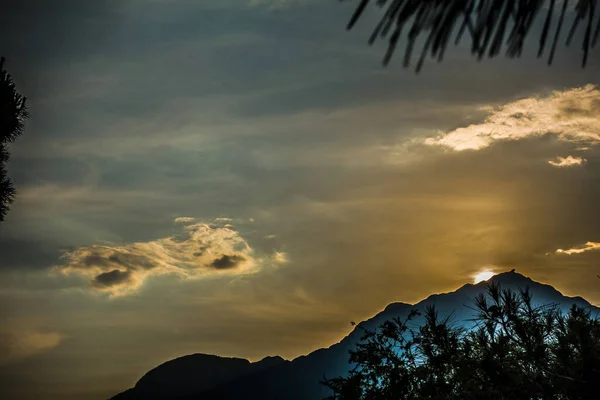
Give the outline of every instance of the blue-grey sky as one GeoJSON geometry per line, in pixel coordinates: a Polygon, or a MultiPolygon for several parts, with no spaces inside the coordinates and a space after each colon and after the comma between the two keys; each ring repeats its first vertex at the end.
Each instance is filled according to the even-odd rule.
{"type": "Polygon", "coordinates": [[[28,97],[31,115],[24,135],[11,147],[10,174],[18,190],[17,199],[0,231],[0,396],[13,399],[103,399],[132,385],[144,372],[166,360],[189,353],[200,352],[257,359],[276,354],[291,358],[334,343],[349,331],[349,321],[365,319],[393,301],[415,302],[431,293],[452,290],[483,269],[498,271],[514,268],[563,291],[599,303],[597,269],[600,253],[600,88],[600,55],[593,51],[586,69],[580,69],[581,49],[560,47],[553,67],[533,57],[537,46],[530,42],[522,59],[473,60],[465,45],[448,51],[444,63],[428,62],[418,76],[395,61],[386,69],[380,65],[387,43],[365,44],[379,12],[374,7],[351,33],[344,30],[355,2],[303,0],[132,0],[75,1],[10,0],[0,16],[0,49],[20,91],[28,97]]]}

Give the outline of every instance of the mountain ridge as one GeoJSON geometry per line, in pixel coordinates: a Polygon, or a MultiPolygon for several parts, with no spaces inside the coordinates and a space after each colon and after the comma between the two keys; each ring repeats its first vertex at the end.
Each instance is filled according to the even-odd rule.
{"type": "MultiPolygon", "coordinates": [[[[324,376],[331,377],[346,374],[351,366],[348,362],[348,351],[355,347],[362,336],[363,329],[375,329],[386,320],[397,317],[403,318],[413,309],[422,310],[429,305],[435,305],[441,315],[451,313],[467,327],[469,317],[473,317],[473,310],[465,306],[480,293],[485,293],[485,288],[491,283],[499,283],[503,288],[516,289],[529,288],[536,304],[557,304],[564,312],[573,304],[588,308],[598,309],[581,297],[569,297],[564,295],[553,286],[535,281],[513,270],[495,275],[487,281],[474,284],[468,283],[451,292],[437,294],[433,294],[413,305],[401,302],[391,303],[374,316],[359,323],[344,338],[328,347],[318,349],[289,361],[280,358],[262,368],[248,368],[240,373],[226,373],[224,379],[207,383],[198,378],[203,372],[200,364],[194,367],[188,366],[186,371],[181,370],[181,375],[188,376],[193,383],[185,393],[178,392],[179,388],[167,388],[166,393],[149,390],[145,383],[140,384],[143,378],[132,388],[112,398],[116,400],[145,399],[157,400],[171,398],[212,400],[261,399],[288,399],[292,400],[321,399],[328,394],[326,388],[318,383],[324,376]]],[[[247,360],[248,365],[257,365],[269,356],[256,363],[251,363],[247,360]]],[[[226,360],[244,360],[230,358],[226,360]]],[[[148,372],[157,370],[160,366],[148,372]]]]}

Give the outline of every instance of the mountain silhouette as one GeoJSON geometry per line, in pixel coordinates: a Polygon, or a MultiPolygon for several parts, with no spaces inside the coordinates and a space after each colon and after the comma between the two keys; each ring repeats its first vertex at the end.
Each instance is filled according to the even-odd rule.
{"type": "MultiPolygon", "coordinates": [[[[248,360],[199,354],[182,357],[163,364],[144,375],[134,387],[112,398],[116,400],[148,399],[249,400],[313,400],[322,399],[331,394],[328,389],[319,383],[325,377],[330,378],[347,374],[351,366],[348,362],[349,352],[360,340],[364,329],[374,330],[385,321],[394,318],[405,318],[412,309],[423,311],[427,305],[435,305],[441,317],[451,315],[454,324],[470,327],[475,313],[469,306],[477,295],[486,293],[488,283],[499,283],[503,288],[516,290],[529,288],[535,305],[553,304],[566,312],[573,304],[599,311],[582,297],[567,297],[551,286],[534,281],[512,270],[492,277],[489,281],[465,285],[453,292],[433,295],[414,305],[403,303],[392,303],[372,318],[358,324],[348,336],[330,347],[318,350],[290,361],[277,357],[269,357],[252,364],[248,360]]],[[[417,327],[421,321],[418,317],[411,322],[417,327]]]]}
{"type": "Polygon", "coordinates": [[[236,379],[276,366],[290,362],[280,357],[267,357],[258,362],[252,363],[245,359],[220,357],[215,355],[199,354],[194,354],[177,358],[164,363],[148,372],[136,383],[135,387],[117,395],[112,398],[116,400],[135,399],[161,399],[182,398],[199,393],[230,382],[236,379]]]}

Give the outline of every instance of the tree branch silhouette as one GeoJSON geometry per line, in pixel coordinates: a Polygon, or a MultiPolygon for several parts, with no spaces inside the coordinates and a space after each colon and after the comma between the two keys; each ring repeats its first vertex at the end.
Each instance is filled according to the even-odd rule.
{"type": "Polygon", "coordinates": [[[408,41],[404,55],[403,66],[408,68],[413,57],[415,44],[418,38],[425,35],[425,40],[415,68],[419,73],[428,54],[433,58],[441,61],[455,31],[456,33],[454,44],[458,44],[466,31],[471,37],[471,52],[479,60],[486,56],[493,59],[506,46],[506,56],[513,58],[521,56],[525,39],[529,36],[536,17],[545,13],[545,17],[539,41],[538,57],[542,57],[547,45],[552,26],[556,24],[548,58],[549,66],[553,62],[557,45],[562,33],[564,20],[570,4],[574,3],[575,19],[567,35],[566,46],[570,44],[577,29],[582,25],[584,30],[582,45],[582,67],[586,66],[590,49],[596,46],[600,32],[600,15],[597,11],[597,0],[492,0],[361,0],[347,26],[348,31],[353,28],[371,3],[386,10],[370,37],[369,44],[373,44],[378,38],[388,38],[388,48],[382,62],[387,66],[391,60],[403,32],[407,30],[406,36],[408,41]]]}
{"type": "Polygon", "coordinates": [[[3,222],[16,193],[11,180],[7,175],[6,164],[10,155],[7,148],[8,144],[14,142],[23,132],[28,115],[26,103],[26,98],[21,95],[16,89],[15,85],[9,73],[4,68],[5,57],[1,57],[0,60],[0,222],[3,222]]]}
{"type": "Polygon", "coordinates": [[[417,328],[409,328],[409,322],[417,315],[414,311],[405,320],[395,319],[387,321],[374,330],[364,329],[361,340],[348,355],[352,368],[347,376],[325,379],[321,382],[333,392],[327,400],[380,400],[395,399],[418,400],[432,399],[447,400],[480,399],[500,400],[511,399],[597,399],[600,388],[600,320],[589,309],[573,305],[568,312],[556,304],[534,305],[529,289],[514,291],[501,288],[498,284],[493,283],[488,286],[486,294],[475,297],[473,309],[476,313],[473,327],[454,326],[449,317],[441,319],[433,305],[424,310],[422,324],[417,328]]]}

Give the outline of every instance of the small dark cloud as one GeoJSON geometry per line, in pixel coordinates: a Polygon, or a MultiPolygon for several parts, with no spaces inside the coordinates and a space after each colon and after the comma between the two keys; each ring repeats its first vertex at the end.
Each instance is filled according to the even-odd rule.
{"type": "Polygon", "coordinates": [[[95,277],[92,284],[97,287],[110,287],[122,284],[130,280],[131,278],[131,272],[129,271],[114,270],[109,272],[103,273],[95,277]]]}
{"type": "Polygon", "coordinates": [[[235,255],[223,255],[223,256],[214,260],[210,265],[216,269],[228,269],[237,267],[241,262],[245,261],[245,258],[235,255]]]}

